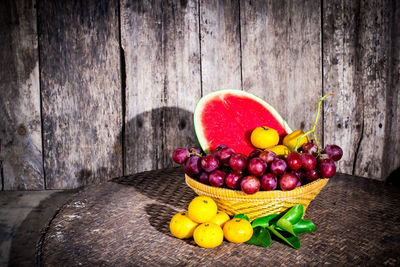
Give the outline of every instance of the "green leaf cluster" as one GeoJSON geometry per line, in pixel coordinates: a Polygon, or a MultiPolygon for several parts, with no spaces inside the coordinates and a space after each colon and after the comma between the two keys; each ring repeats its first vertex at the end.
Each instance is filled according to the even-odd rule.
{"type": "MultiPolygon", "coordinates": [[[[253,231],[253,235],[250,240],[245,243],[264,247],[268,247],[271,243],[271,237],[274,236],[295,249],[300,249],[300,242],[299,235],[303,233],[315,231],[315,225],[311,221],[302,219],[304,212],[304,208],[302,204],[293,207],[286,212],[279,214],[273,214],[255,219],[252,223],[253,231]]],[[[245,214],[239,214],[234,217],[249,220],[245,214]]]]}

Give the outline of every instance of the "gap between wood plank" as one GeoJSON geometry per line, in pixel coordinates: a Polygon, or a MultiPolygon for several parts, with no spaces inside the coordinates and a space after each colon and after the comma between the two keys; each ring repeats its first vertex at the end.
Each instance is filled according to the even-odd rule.
{"type": "Polygon", "coordinates": [[[201,0],[198,0],[198,24],[199,42],[199,52],[200,76],[200,88],[201,98],[203,95],[203,83],[202,66],[202,55],[201,38],[201,13],[200,9],[201,5],[200,4],[201,0]]]}
{"type": "Polygon", "coordinates": [[[243,75],[242,58],[242,38],[241,15],[241,2],[242,1],[238,0],[239,14],[238,18],[239,20],[238,25],[239,23],[239,44],[240,62],[240,74],[241,90],[244,90],[243,83],[243,75]]]}
{"type": "MultiPolygon", "coordinates": [[[[324,0],[321,0],[321,5],[320,3],[321,8],[320,12],[321,20],[320,19],[321,27],[321,36],[320,40],[321,44],[321,85],[322,95],[323,97],[325,93],[324,82],[324,6],[323,4],[324,0]]],[[[321,127],[322,133],[321,138],[321,142],[323,149],[325,146],[325,105],[323,100],[322,105],[322,120],[321,127]]]]}
{"type": "Polygon", "coordinates": [[[41,49],[41,45],[39,33],[41,32],[40,29],[40,25],[39,21],[40,11],[39,13],[40,8],[39,1],[37,1],[36,4],[36,22],[37,30],[36,28],[38,39],[37,38],[38,68],[38,75],[39,97],[39,109],[40,115],[41,135],[41,139],[42,149],[41,153],[42,157],[42,169],[43,175],[44,189],[47,190],[47,181],[45,165],[45,157],[44,153],[45,149],[44,127],[43,106],[42,92],[41,83],[41,52],[40,54],[41,49]]]}
{"type": "Polygon", "coordinates": [[[119,32],[118,34],[120,54],[120,66],[121,86],[121,90],[122,118],[122,125],[121,129],[120,140],[122,148],[121,152],[122,154],[122,176],[126,175],[126,155],[125,138],[126,120],[125,122],[126,112],[126,70],[125,53],[124,49],[122,45],[121,28],[122,28],[121,23],[121,4],[119,0],[118,3],[118,28],[119,32]]]}

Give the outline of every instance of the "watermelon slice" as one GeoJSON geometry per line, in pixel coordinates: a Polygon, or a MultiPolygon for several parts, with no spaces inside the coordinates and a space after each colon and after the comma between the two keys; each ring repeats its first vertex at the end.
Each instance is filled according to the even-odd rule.
{"type": "Polygon", "coordinates": [[[292,131],[288,124],[272,106],[260,98],[254,95],[244,91],[231,89],[225,89],[212,92],[202,97],[196,106],[194,113],[194,126],[197,138],[201,147],[207,154],[212,153],[217,146],[223,144],[233,148],[236,153],[240,153],[247,155],[255,149],[251,144],[250,140],[251,132],[257,127],[262,126],[266,126],[277,130],[281,139],[292,131]]]}

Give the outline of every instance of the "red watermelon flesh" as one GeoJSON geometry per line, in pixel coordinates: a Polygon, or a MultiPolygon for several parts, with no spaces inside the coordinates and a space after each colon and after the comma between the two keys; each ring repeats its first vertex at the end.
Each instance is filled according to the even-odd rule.
{"type": "Polygon", "coordinates": [[[250,138],[251,133],[256,127],[265,126],[276,129],[281,137],[285,136],[292,131],[276,110],[263,100],[249,93],[238,90],[219,90],[205,96],[201,99],[196,107],[194,117],[195,128],[197,137],[202,148],[207,153],[212,153],[218,145],[223,144],[233,148],[236,153],[241,153],[247,155],[255,148],[251,145],[250,138]]]}

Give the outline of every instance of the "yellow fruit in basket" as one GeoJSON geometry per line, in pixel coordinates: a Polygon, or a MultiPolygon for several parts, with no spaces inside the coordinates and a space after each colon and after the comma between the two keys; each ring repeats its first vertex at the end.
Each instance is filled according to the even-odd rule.
{"type": "Polygon", "coordinates": [[[228,214],[223,211],[217,211],[216,215],[210,220],[207,222],[211,222],[215,223],[221,227],[223,227],[226,222],[230,220],[230,218],[228,214]]]}
{"type": "Polygon", "coordinates": [[[252,145],[258,148],[264,149],[273,146],[277,145],[279,142],[279,136],[278,132],[274,129],[268,127],[262,126],[263,127],[258,127],[253,130],[251,134],[251,141],[252,145]]]}
{"type": "MultiPolygon", "coordinates": [[[[283,145],[287,146],[291,151],[294,151],[297,143],[297,141],[301,136],[305,134],[305,132],[301,130],[297,130],[285,136],[283,140],[283,145]]],[[[310,141],[308,136],[305,136],[300,140],[298,148],[302,147],[302,146],[310,141]]]]}
{"type": "Polygon", "coordinates": [[[198,223],[202,223],[206,222],[210,220],[216,215],[217,209],[217,205],[213,199],[209,197],[205,196],[198,196],[193,199],[190,203],[188,207],[188,216],[194,221],[198,223]]]}
{"type": "Polygon", "coordinates": [[[277,146],[270,147],[265,150],[268,150],[273,152],[279,157],[284,157],[286,158],[290,152],[289,148],[283,145],[275,145],[277,146]]]}
{"type": "Polygon", "coordinates": [[[223,228],[224,237],[229,241],[235,243],[242,243],[248,241],[252,237],[253,233],[253,228],[250,223],[250,222],[244,219],[239,218],[235,218],[231,220],[230,221],[226,222],[223,228]]]}
{"type": "Polygon", "coordinates": [[[213,248],[218,246],[223,242],[223,238],[224,236],[223,231],[220,226],[214,223],[209,222],[211,223],[204,223],[198,226],[195,230],[193,234],[193,236],[195,243],[201,247],[206,248],[213,248]]]}
{"type": "Polygon", "coordinates": [[[180,239],[189,238],[193,236],[194,229],[199,225],[188,217],[187,212],[180,212],[176,214],[171,218],[170,225],[169,224],[171,234],[180,239]]]}

